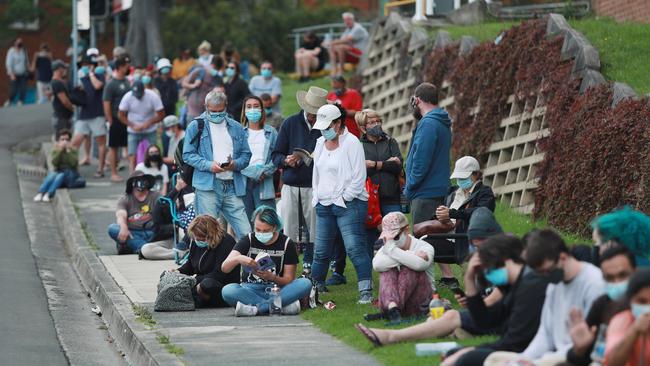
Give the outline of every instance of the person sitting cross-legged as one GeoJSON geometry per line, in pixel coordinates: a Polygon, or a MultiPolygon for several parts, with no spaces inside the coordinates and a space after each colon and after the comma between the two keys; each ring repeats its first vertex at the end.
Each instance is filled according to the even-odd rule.
{"type": "Polygon", "coordinates": [[[242,284],[231,284],[224,287],[222,291],[223,299],[232,306],[236,307],[235,316],[255,316],[269,313],[269,289],[275,285],[279,286],[282,305],[282,313],[288,315],[298,314],[300,310],[300,304],[298,300],[310,294],[312,283],[306,278],[295,279],[298,256],[295,243],[281,232],[282,228],[282,222],[275,209],[267,206],[261,206],[253,213],[255,233],[247,235],[239,241],[222,265],[223,272],[230,273],[240,265],[244,266],[242,273],[242,284]],[[261,270],[256,259],[261,256],[269,255],[272,260],[273,264],[269,270],[261,270]]]}

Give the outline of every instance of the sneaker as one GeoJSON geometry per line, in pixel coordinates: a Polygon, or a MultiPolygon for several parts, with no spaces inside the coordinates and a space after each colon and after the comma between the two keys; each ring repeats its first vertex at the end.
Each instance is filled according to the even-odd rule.
{"type": "Polygon", "coordinates": [[[247,305],[240,302],[237,302],[235,310],[235,316],[238,317],[249,317],[257,315],[258,311],[258,307],[251,305],[247,305]]]}
{"type": "Polygon", "coordinates": [[[302,277],[307,278],[311,278],[311,265],[307,264],[303,264],[303,269],[301,275],[302,277]]]}
{"type": "Polygon", "coordinates": [[[49,194],[45,193],[46,194],[43,194],[42,198],[42,202],[50,202],[50,198],[49,194]]]}
{"type": "Polygon", "coordinates": [[[315,286],[319,293],[325,293],[329,292],[328,288],[326,287],[324,283],[314,283],[314,288],[315,286]]]}
{"type": "Polygon", "coordinates": [[[339,274],[335,272],[332,272],[332,274],[328,280],[327,278],[326,285],[331,286],[342,285],[347,283],[346,277],[343,275],[339,274]]]}
{"type": "Polygon", "coordinates": [[[446,287],[451,290],[455,289],[460,288],[460,285],[457,279],[453,277],[449,278],[448,278],[442,277],[439,282],[440,286],[446,287]]]}
{"type": "Polygon", "coordinates": [[[372,291],[363,291],[360,293],[360,297],[358,301],[358,304],[368,304],[372,303],[373,300],[372,291]]]}
{"type": "Polygon", "coordinates": [[[401,314],[398,308],[394,306],[394,308],[389,309],[387,315],[388,319],[391,324],[397,324],[401,322],[401,314]]]}
{"type": "Polygon", "coordinates": [[[290,304],[283,307],[282,310],[282,314],[285,315],[297,315],[299,314],[301,309],[300,302],[301,301],[297,300],[296,301],[290,304]]]}
{"type": "Polygon", "coordinates": [[[41,193],[39,192],[35,197],[34,195],[33,201],[35,202],[39,202],[41,201],[43,197],[43,193],[41,193]]]}
{"type": "Polygon", "coordinates": [[[126,244],[127,243],[118,243],[120,244],[116,244],[117,252],[118,255],[131,254],[131,250],[130,249],[126,244]]]}

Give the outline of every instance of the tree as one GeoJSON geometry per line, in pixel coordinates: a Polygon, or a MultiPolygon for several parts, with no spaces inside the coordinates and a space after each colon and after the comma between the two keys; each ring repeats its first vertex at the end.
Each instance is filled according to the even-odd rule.
{"type": "Polygon", "coordinates": [[[163,47],[160,29],[160,0],[138,0],[133,2],[133,6],[129,11],[129,19],[125,47],[129,52],[135,65],[145,65],[153,61],[155,57],[159,57],[163,55],[163,47]]]}

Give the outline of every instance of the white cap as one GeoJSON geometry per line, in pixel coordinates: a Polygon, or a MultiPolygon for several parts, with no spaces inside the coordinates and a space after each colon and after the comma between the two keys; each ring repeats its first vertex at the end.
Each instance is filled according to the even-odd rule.
{"type": "Polygon", "coordinates": [[[316,122],[312,128],[319,130],[324,130],[328,128],[332,122],[341,116],[341,112],[337,106],[331,104],[327,104],[320,107],[317,112],[317,118],[316,122]]]}
{"type": "Polygon", "coordinates": [[[476,171],[480,171],[480,165],[478,161],[474,157],[468,156],[464,156],[456,161],[454,170],[450,178],[451,179],[465,179],[470,177],[472,173],[476,171]]]}
{"type": "Polygon", "coordinates": [[[177,125],[179,125],[179,119],[174,115],[167,115],[163,120],[163,124],[164,128],[168,128],[177,125]]]}
{"type": "Polygon", "coordinates": [[[165,58],[162,58],[158,60],[156,64],[156,68],[159,72],[162,68],[167,67],[172,67],[171,63],[170,63],[169,59],[165,58]]]}
{"type": "Polygon", "coordinates": [[[86,52],[86,56],[98,56],[100,53],[98,49],[96,48],[88,48],[86,52]]]}

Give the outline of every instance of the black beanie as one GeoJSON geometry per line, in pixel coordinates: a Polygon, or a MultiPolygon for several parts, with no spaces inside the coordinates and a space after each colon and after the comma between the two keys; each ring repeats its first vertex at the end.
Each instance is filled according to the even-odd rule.
{"type": "Polygon", "coordinates": [[[468,227],[467,233],[469,240],[477,239],[484,239],[497,234],[504,233],[501,227],[497,222],[495,217],[492,211],[485,207],[478,207],[472,214],[468,227]]]}

